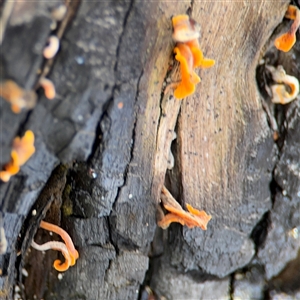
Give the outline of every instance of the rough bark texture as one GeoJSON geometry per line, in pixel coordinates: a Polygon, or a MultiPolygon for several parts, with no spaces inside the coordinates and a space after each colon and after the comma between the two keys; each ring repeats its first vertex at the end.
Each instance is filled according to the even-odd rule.
{"type": "MultiPolygon", "coordinates": [[[[149,299],[149,285],[158,299],[163,296],[169,299],[227,299],[277,297],[273,289],[296,294],[294,268],[299,262],[300,201],[299,132],[299,101],[284,108],[270,104],[270,99],[261,97],[257,87],[263,89],[256,68],[264,55],[269,64],[283,64],[286,70],[299,78],[299,46],[295,46],[293,54],[284,56],[269,46],[275,28],[281,23],[289,1],[227,2],[214,1],[166,2],[131,1],[68,1],[68,14],[52,33],[51,12],[57,4],[15,2],[5,27],[1,53],[1,80],[12,79],[25,89],[36,89],[39,74],[47,75],[55,84],[57,95],[53,101],[47,100],[41,89],[37,89],[39,100],[33,110],[14,114],[7,102],[1,99],[1,147],[0,166],[9,161],[12,139],[29,128],[35,135],[36,153],[9,182],[0,184],[2,224],[8,244],[7,252],[0,257],[1,300],[20,296],[25,299],[149,299]],[[205,56],[217,60],[214,68],[198,71],[202,80],[194,95],[182,101],[175,100],[171,88],[163,92],[166,82],[178,80],[177,66],[174,62],[171,21],[172,15],[188,13],[201,25],[200,44],[205,56]],[[174,223],[164,232],[156,224],[156,211],[163,183],[182,206],[188,203],[213,215],[206,231],[186,228],[174,223]],[[80,256],[76,264],[59,278],[52,265],[58,254],[53,251],[42,253],[30,248],[31,239],[41,244],[53,238],[37,227],[43,218],[64,228],[71,236],[80,256]],[[50,33],[57,34],[61,42],[59,52],[53,61],[44,61],[42,52],[50,33]],[[275,144],[269,118],[262,105],[278,117],[280,140],[275,144]],[[176,160],[172,169],[170,163],[170,150],[176,160]]],[[[3,16],[6,12],[7,2],[2,5],[3,16]]]]}

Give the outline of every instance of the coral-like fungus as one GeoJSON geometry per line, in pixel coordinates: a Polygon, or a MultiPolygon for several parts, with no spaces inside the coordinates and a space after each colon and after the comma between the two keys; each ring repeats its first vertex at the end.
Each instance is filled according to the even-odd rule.
{"type": "Polygon", "coordinates": [[[187,45],[183,44],[179,44],[175,47],[174,51],[175,55],[175,59],[180,62],[181,77],[181,81],[179,85],[177,87],[174,93],[175,97],[179,99],[183,98],[194,93],[195,89],[195,85],[200,82],[200,79],[196,73],[194,72],[193,67],[194,63],[192,53],[190,49],[187,45]]]}
{"type": "Polygon", "coordinates": [[[287,52],[292,48],[296,41],[296,33],[300,25],[300,11],[297,7],[293,5],[289,5],[288,9],[285,15],[285,17],[294,21],[291,26],[290,30],[286,33],[280,36],[276,39],[274,43],[277,49],[278,49],[284,52],[287,52]]]}
{"type": "Polygon", "coordinates": [[[28,130],[22,138],[18,137],[14,138],[11,154],[11,161],[7,164],[4,166],[4,170],[0,172],[0,179],[5,182],[9,181],[10,177],[18,173],[20,169],[21,166],[26,163],[26,162],[32,155],[35,151],[34,142],[34,135],[32,131],[28,130]]]}
{"type": "Polygon", "coordinates": [[[175,59],[180,62],[181,80],[174,93],[174,96],[179,99],[181,99],[194,93],[195,89],[195,85],[200,82],[199,76],[194,72],[194,68],[198,67],[207,68],[214,66],[215,61],[211,59],[207,59],[203,57],[203,53],[200,49],[198,39],[200,35],[199,31],[199,27],[197,23],[186,15],[179,15],[172,18],[173,30],[173,34],[172,36],[174,41],[177,42],[175,49],[174,47],[175,59]]]}
{"type": "Polygon", "coordinates": [[[210,215],[207,215],[205,211],[200,211],[194,208],[190,204],[186,204],[188,211],[184,211],[177,201],[176,201],[166,187],[163,187],[161,194],[161,198],[164,208],[170,212],[165,215],[163,214],[158,222],[158,226],[164,229],[168,228],[172,222],[177,222],[184,226],[185,225],[190,228],[196,227],[200,227],[201,229],[206,230],[207,228],[207,223],[210,221],[211,217],[210,215]]]}
{"type": "Polygon", "coordinates": [[[273,79],[277,84],[271,86],[272,96],[272,102],[278,104],[285,104],[289,103],[295,99],[299,93],[299,82],[297,78],[293,76],[289,75],[288,76],[282,66],[279,66],[276,68],[272,66],[266,66],[267,70],[269,70],[271,74],[273,79]]]}
{"type": "Polygon", "coordinates": [[[204,68],[208,68],[212,67],[215,63],[216,62],[212,59],[210,59],[204,58],[202,51],[201,52],[198,40],[193,40],[185,43],[190,49],[192,53],[193,59],[193,66],[194,68],[199,67],[204,68]]]}
{"type": "Polygon", "coordinates": [[[23,108],[32,109],[36,104],[37,97],[35,92],[31,90],[25,90],[20,87],[17,83],[11,80],[7,80],[5,81],[0,83],[0,96],[2,97],[11,104],[11,108],[14,113],[20,113],[23,108]]]}
{"type": "Polygon", "coordinates": [[[40,226],[42,228],[49,231],[54,232],[59,235],[64,240],[65,244],[61,242],[55,241],[51,241],[41,245],[36,244],[33,240],[31,246],[36,249],[42,251],[51,250],[49,249],[61,251],[65,258],[65,262],[63,263],[59,260],[55,260],[53,266],[58,271],[65,271],[71,266],[75,265],[76,261],[79,257],[78,251],[75,248],[71,238],[65,230],[56,225],[43,221],[41,221],[40,226]]]}

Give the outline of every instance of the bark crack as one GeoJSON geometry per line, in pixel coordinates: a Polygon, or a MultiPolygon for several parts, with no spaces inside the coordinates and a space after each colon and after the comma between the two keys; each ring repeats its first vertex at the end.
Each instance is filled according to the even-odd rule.
{"type": "Polygon", "coordinates": [[[133,6],[134,0],[131,0],[128,9],[125,14],[124,20],[123,22],[122,31],[119,38],[117,47],[116,52],[116,62],[114,66],[115,80],[115,84],[113,85],[111,94],[107,101],[104,103],[103,108],[103,112],[96,127],[96,134],[91,153],[87,161],[90,165],[92,159],[94,158],[97,151],[102,142],[102,138],[101,140],[102,135],[101,124],[104,118],[107,117],[110,119],[108,112],[107,114],[108,111],[114,103],[113,102],[117,90],[119,89],[120,85],[117,81],[118,64],[119,62],[121,45],[123,40],[129,16],[133,6]]]}
{"type": "MultiPolygon", "coordinates": [[[[131,141],[130,155],[129,160],[126,167],[123,178],[124,180],[123,184],[118,188],[117,197],[116,195],[116,200],[118,199],[122,188],[127,185],[127,180],[128,176],[129,168],[134,156],[134,150],[135,144],[136,130],[137,118],[137,113],[135,110],[135,114],[132,132],[131,141]]],[[[139,93],[140,82],[142,77],[144,73],[144,71],[142,70],[138,79],[137,83],[137,87],[134,104],[134,106],[135,108],[138,101],[139,93]]]]}
{"type": "Polygon", "coordinates": [[[234,298],[234,287],[235,277],[235,273],[234,273],[230,275],[229,285],[229,289],[228,294],[229,292],[229,298],[230,300],[234,300],[235,296],[234,298]]]}
{"type": "Polygon", "coordinates": [[[192,14],[193,9],[195,1],[196,0],[191,0],[190,7],[190,14],[192,14]]]}

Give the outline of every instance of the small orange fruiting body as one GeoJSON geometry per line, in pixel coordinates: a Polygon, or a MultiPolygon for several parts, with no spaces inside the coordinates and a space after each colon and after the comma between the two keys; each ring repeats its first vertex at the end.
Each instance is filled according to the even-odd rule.
{"type": "Polygon", "coordinates": [[[290,20],[295,20],[297,16],[298,10],[300,10],[296,7],[298,6],[293,5],[289,5],[287,10],[285,14],[285,18],[292,19],[290,20]]]}
{"type": "Polygon", "coordinates": [[[276,48],[281,51],[286,52],[290,51],[293,46],[294,45],[296,41],[296,37],[295,33],[291,33],[290,31],[286,33],[277,38],[274,43],[275,43],[276,48]]]}
{"type": "Polygon", "coordinates": [[[194,68],[199,67],[204,68],[208,68],[212,67],[215,63],[216,62],[212,59],[208,59],[204,58],[202,51],[201,52],[199,44],[198,39],[187,42],[186,44],[190,49],[192,53],[193,57],[193,62],[194,60],[193,66],[194,68]]]}
{"type": "Polygon", "coordinates": [[[34,142],[34,135],[32,131],[28,130],[22,138],[18,137],[14,138],[11,154],[11,161],[7,164],[4,166],[4,170],[0,172],[0,179],[5,182],[9,181],[10,177],[18,173],[20,169],[20,167],[26,163],[26,162],[32,155],[35,151],[34,142]]]}
{"type": "Polygon", "coordinates": [[[290,30],[277,38],[276,39],[274,43],[276,48],[284,52],[288,52],[292,48],[296,41],[296,32],[298,29],[300,25],[300,11],[297,7],[293,5],[289,5],[288,9],[285,15],[286,18],[294,20],[293,24],[291,26],[290,30]]]}
{"type": "Polygon", "coordinates": [[[61,242],[55,241],[51,241],[41,245],[39,245],[32,241],[32,247],[40,251],[45,251],[51,249],[61,251],[65,258],[65,262],[63,263],[59,260],[55,260],[53,266],[57,271],[65,271],[71,266],[75,265],[76,261],[79,257],[78,251],[75,248],[71,238],[65,230],[56,225],[49,223],[45,221],[41,221],[40,226],[42,228],[49,231],[54,232],[60,236],[64,240],[65,244],[61,242]]]}
{"type": "Polygon", "coordinates": [[[168,228],[171,223],[175,222],[179,223],[184,226],[185,225],[190,228],[199,227],[204,230],[208,229],[207,228],[207,223],[210,221],[211,217],[210,215],[207,215],[205,211],[200,211],[192,207],[191,205],[187,204],[186,205],[188,212],[183,210],[179,204],[164,186],[162,190],[161,198],[164,208],[170,212],[162,217],[158,222],[159,226],[164,229],[168,228]]]}
{"type": "Polygon", "coordinates": [[[183,98],[194,93],[195,89],[195,84],[200,83],[200,79],[194,71],[193,68],[193,64],[194,62],[192,57],[192,53],[189,47],[184,44],[179,44],[174,48],[174,52],[175,54],[176,52],[175,59],[180,62],[181,80],[180,84],[177,87],[174,93],[174,96],[179,99],[183,98]]]}
{"type": "Polygon", "coordinates": [[[56,270],[59,271],[66,271],[69,267],[71,264],[71,258],[68,250],[65,244],[61,242],[55,241],[51,241],[41,245],[38,244],[33,241],[32,240],[31,246],[35,249],[41,251],[54,250],[61,251],[65,259],[65,262],[63,263],[59,260],[58,259],[54,261],[53,265],[56,270]]]}
{"type": "Polygon", "coordinates": [[[41,220],[40,227],[46,230],[55,232],[56,233],[61,236],[61,237],[64,241],[68,250],[69,254],[71,258],[71,266],[73,266],[78,258],[79,256],[78,252],[75,248],[71,238],[66,231],[58,226],[41,220]]]}
{"type": "Polygon", "coordinates": [[[174,95],[176,98],[181,99],[194,93],[195,89],[195,85],[200,82],[200,79],[194,71],[194,68],[199,67],[208,68],[213,66],[215,62],[214,60],[204,58],[201,50],[199,44],[198,39],[200,35],[199,30],[197,23],[186,15],[179,15],[172,18],[173,30],[173,34],[172,36],[174,41],[177,42],[176,46],[174,50],[175,58],[180,64],[181,78],[181,82],[175,90],[174,95]]]}
{"type": "Polygon", "coordinates": [[[52,81],[44,77],[41,77],[39,81],[40,86],[44,89],[45,96],[50,100],[54,99],[56,95],[55,87],[52,81]]]}
{"type": "Polygon", "coordinates": [[[7,80],[5,81],[0,83],[0,96],[2,97],[11,104],[11,108],[14,113],[20,113],[23,108],[27,108],[30,109],[34,107],[36,103],[37,97],[35,92],[30,90],[25,90],[20,87],[17,83],[12,80],[7,80]]]}

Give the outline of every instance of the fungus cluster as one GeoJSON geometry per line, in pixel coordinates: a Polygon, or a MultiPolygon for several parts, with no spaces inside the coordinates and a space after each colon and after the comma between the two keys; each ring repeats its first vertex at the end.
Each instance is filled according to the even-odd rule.
{"type": "Polygon", "coordinates": [[[210,215],[207,215],[205,211],[200,211],[194,208],[190,204],[186,204],[188,211],[183,210],[182,208],[167,189],[164,185],[161,194],[161,200],[165,209],[171,213],[165,215],[162,211],[159,211],[161,215],[157,225],[164,229],[168,228],[171,223],[175,222],[179,223],[184,226],[185,225],[189,228],[199,227],[203,230],[207,230],[207,223],[210,221],[211,217],[210,215]]]}
{"type": "Polygon", "coordinates": [[[299,82],[297,78],[293,76],[289,75],[287,75],[283,67],[279,66],[276,68],[272,66],[266,66],[267,70],[271,73],[273,80],[277,83],[271,86],[272,96],[272,102],[278,104],[285,104],[289,103],[295,99],[299,93],[299,82]]]}
{"type": "Polygon", "coordinates": [[[5,81],[0,83],[0,96],[4,99],[11,104],[11,108],[14,113],[20,113],[23,108],[31,109],[36,105],[37,97],[37,96],[35,92],[31,90],[25,90],[18,85],[17,83],[12,80],[7,80],[5,81]]]}
{"type": "MultiPolygon", "coordinates": [[[[173,32],[172,37],[176,44],[175,49],[174,47],[175,59],[180,63],[181,81],[177,85],[173,95],[178,99],[182,99],[194,93],[196,84],[200,82],[200,79],[194,70],[198,67],[208,68],[213,66],[215,63],[214,59],[205,59],[199,45],[198,39],[200,35],[199,27],[197,23],[187,15],[178,15],[172,18],[173,32]]],[[[184,210],[174,198],[164,185],[160,196],[163,208],[169,213],[164,213],[162,207],[158,206],[158,211],[159,215],[157,225],[164,229],[168,228],[171,223],[176,222],[186,226],[189,228],[199,227],[203,230],[207,230],[207,225],[211,218],[205,211],[200,211],[194,208],[190,205],[186,204],[187,211],[184,210]]],[[[174,164],[174,158],[170,150],[168,165],[169,170],[174,164]]],[[[172,139],[176,138],[175,132],[172,139]]]]}
{"type": "Polygon", "coordinates": [[[276,39],[274,45],[275,43],[276,48],[284,52],[287,52],[292,48],[296,41],[296,33],[300,25],[300,11],[297,7],[293,5],[289,5],[284,17],[295,21],[291,24],[291,26],[289,31],[280,36],[276,39]]]}
{"type": "Polygon", "coordinates": [[[195,73],[194,69],[198,67],[207,68],[212,67],[215,63],[214,59],[205,59],[199,45],[198,39],[200,35],[199,28],[198,24],[192,19],[187,15],[179,15],[172,18],[173,32],[172,38],[176,43],[176,47],[174,48],[175,58],[180,63],[181,81],[175,90],[174,95],[177,99],[181,99],[186,97],[194,93],[195,89],[195,85],[200,82],[199,76],[195,73]]]}
{"type": "MultiPolygon", "coordinates": [[[[18,114],[24,109],[32,109],[35,107],[37,100],[37,95],[35,91],[31,90],[26,90],[21,87],[14,81],[9,79],[4,81],[0,83],[0,96],[4,99],[11,104],[11,109],[14,113],[18,114]]],[[[53,83],[48,79],[43,77],[39,79],[38,85],[44,89],[44,92],[47,99],[52,100],[56,95],[55,87],[53,83]]]]}
{"type": "MultiPolygon", "coordinates": [[[[72,240],[66,231],[57,226],[41,220],[40,227],[56,233],[61,236],[64,242],[52,241],[39,245],[32,240],[32,247],[41,251],[52,249],[61,251],[65,259],[65,263],[59,260],[55,260],[53,265],[56,270],[61,271],[66,271],[69,267],[74,265],[79,255],[73,244],[72,240]]],[[[16,137],[13,142],[10,162],[5,165],[0,173],[0,180],[7,183],[11,177],[19,172],[21,166],[26,163],[35,151],[34,142],[35,137],[33,131],[27,130],[23,137],[16,137]]],[[[37,95],[35,90],[27,90],[20,86],[14,80],[8,79],[0,82],[0,97],[10,103],[11,109],[15,114],[19,113],[24,109],[33,109],[37,101],[37,95]]],[[[49,79],[45,78],[52,64],[48,64],[43,70],[36,70],[40,77],[37,81],[35,88],[43,87],[46,98],[52,100],[56,95],[55,86],[49,79]]],[[[57,54],[60,46],[60,41],[58,36],[52,35],[48,38],[47,44],[43,50],[43,55],[45,59],[50,60],[57,54]]],[[[58,22],[62,21],[66,15],[67,11],[67,5],[61,4],[54,9],[51,14],[53,21],[50,29],[55,30],[58,22]]],[[[0,254],[6,253],[7,244],[4,229],[0,226],[0,254]]],[[[59,32],[61,38],[62,31],[59,32]]],[[[63,30],[66,27],[62,26],[63,30]]]]}
{"type": "Polygon", "coordinates": [[[34,142],[34,135],[32,131],[28,130],[28,132],[27,130],[22,138],[18,137],[14,138],[11,154],[11,161],[7,164],[4,166],[4,170],[0,171],[0,179],[5,182],[9,181],[10,177],[18,173],[20,169],[21,166],[26,163],[27,160],[32,156],[35,151],[34,142]]]}
{"type": "MultiPolygon", "coordinates": [[[[32,109],[35,107],[37,100],[37,93],[33,90],[26,90],[19,86],[14,80],[8,79],[0,83],[0,96],[4,99],[11,104],[11,108],[14,113],[20,113],[23,108],[32,109]]],[[[43,56],[47,59],[51,59],[57,54],[60,45],[59,38],[53,35],[48,38],[48,42],[47,46],[43,49],[43,56]]],[[[44,90],[45,96],[50,100],[54,99],[56,95],[55,87],[53,83],[48,79],[43,76],[38,80],[37,87],[41,86],[44,90]]],[[[66,6],[61,6],[63,11],[59,14],[65,15],[66,10],[66,6]]]]}
{"type": "Polygon", "coordinates": [[[57,241],[51,241],[40,245],[32,241],[31,246],[37,250],[42,251],[52,250],[56,250],[61,251],[66,261],[63,263],[58,259],[54,261],[53,266],[56,270],[62,272],[68,270],[69,267],[75,265],[76,261],[79,257],[78,251],[75,248],[71,238],[65,230],[56,225],[43,221],[40,222],[40,227],[44,229],[55,233],[61,236],[65,243],[57,241]]]}

